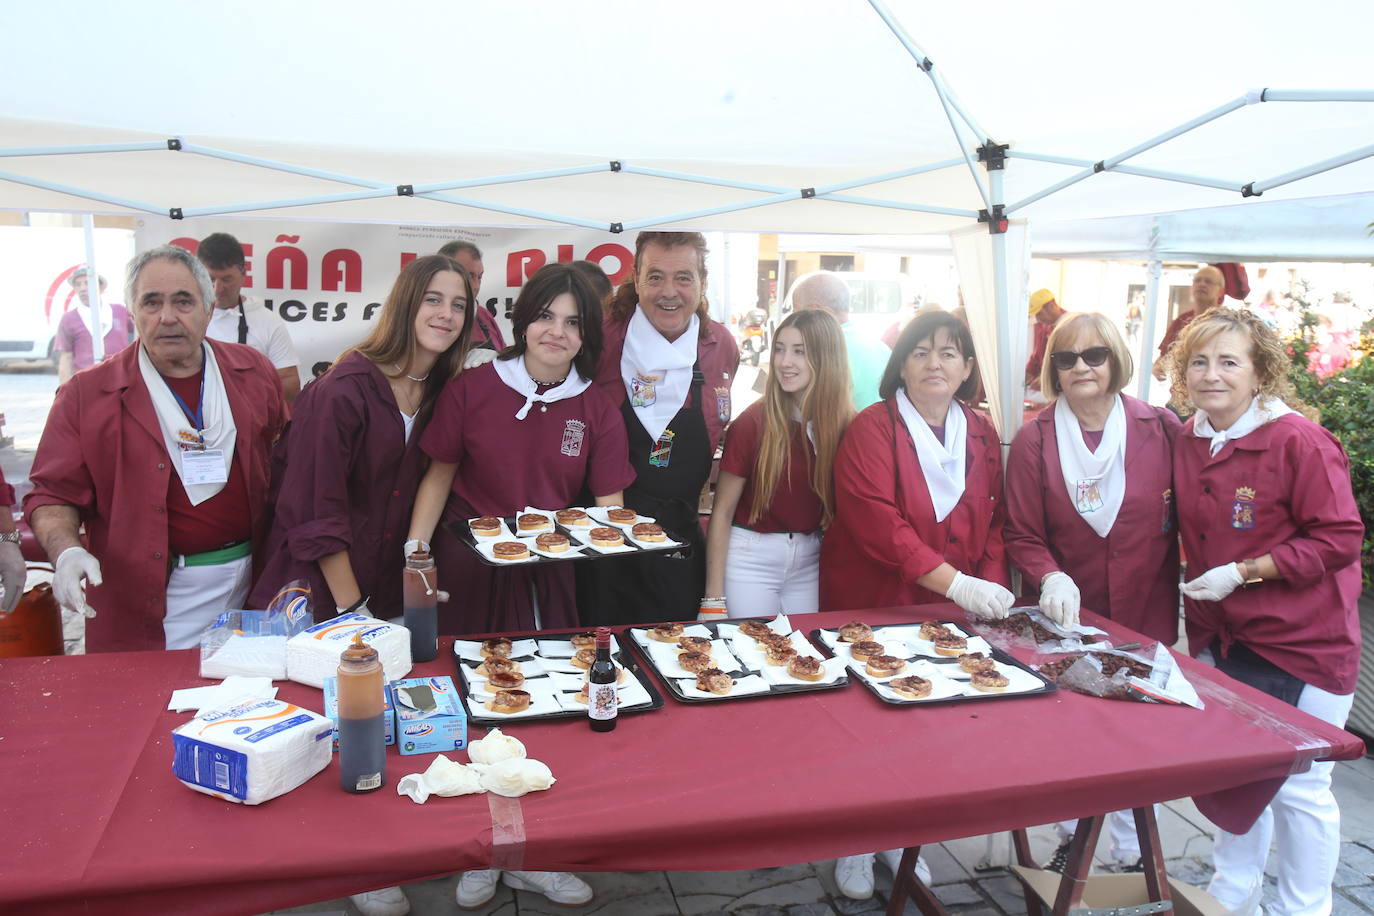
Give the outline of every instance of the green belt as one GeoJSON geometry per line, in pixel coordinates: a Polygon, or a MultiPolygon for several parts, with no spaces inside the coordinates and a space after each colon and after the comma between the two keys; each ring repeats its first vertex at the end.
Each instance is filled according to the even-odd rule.
{"type": "Polygon", "coordinates": [[[221,548],[196,554],[179,556],[175,565],[187,567],[219,565],[248,556],[252,553],[251,541],[246,540],[221,548]]]}

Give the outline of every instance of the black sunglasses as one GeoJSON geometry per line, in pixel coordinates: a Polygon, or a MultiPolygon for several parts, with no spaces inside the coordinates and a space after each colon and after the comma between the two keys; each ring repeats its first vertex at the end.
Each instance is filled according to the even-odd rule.
{"type": "Polygon", "coordinates": [[[1105,363],[1110,355],[1110,348],[1106,346],[1094,346],[1081,351],[1064,350],[1051,352],[1050,357],[1056,369],[1066,371],[1073,369],[1076,365],[1080,356],[1087,367],[1097,367],[1105,363]]]}

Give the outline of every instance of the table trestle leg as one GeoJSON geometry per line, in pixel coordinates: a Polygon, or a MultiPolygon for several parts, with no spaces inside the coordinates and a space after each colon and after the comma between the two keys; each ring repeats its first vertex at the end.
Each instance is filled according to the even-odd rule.
{"type": "Polygon", "coordinates": [[[927,885],[922,882],[915,874],[915,865],[920,852],[921,846],[913,846],[904,849],[900,863],[894,875],[894,882],[886,912],[887,916],[901,916],[908,898],[913,902],[924,916],[947,916],[946,910],[927,885]]]}

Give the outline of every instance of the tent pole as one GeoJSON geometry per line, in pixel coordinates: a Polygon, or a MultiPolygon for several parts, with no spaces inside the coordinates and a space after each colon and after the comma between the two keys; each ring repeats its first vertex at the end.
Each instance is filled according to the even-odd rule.
{"type": "Polygon", "coordinates": [[[99,275],[96,265],[93,215],[87,211],[83,216],[84,237],[87,272],[87,300],[91,315],[92,354],[95,362],[99,363],[105,358],[104,339],[106,332],[101,320],[101,305],[99,275]]]}
{"type": "MultiPolygon", "coordinates": [[[[1123,164],[1115,167],[1112,171],[1122,174],[1184,183],[1234,192],[1242,191],[1242,183],[1238,182],[1172,172],[1123,164]]],[[[1090,161],[1077,158],[1008,150],[1007,157],[1086,168],[1090,168],[1095,164],[1090,161]]]]}
{"type": "MultiPolygon", "coordinates": [[[[999,432],[1002,443],[1002,458],[1005,466],[1011,442],[1018,430],[1023,409],[1023,373],[1020,367],[1013,365],[1013,334],[1023,332],[1024,322],[1017,323],[1010,294],[1007,259],[1007,234],[999,231],[991,234],[991,247],[993,263],[995,313],[998,317],[997,352],[1001,393],[1001,420],[999,432]]],[[[995,200],[1000,202],[1003,188],[1003,170],[999,168],[987,171],[995,200]]]]}
{"type": "Polygon", "coordinates": [[[1374,145],[1370,145],[1330,159],[1262,181],[1253,182],[1243,189],[1243,193],[1248,192],[1247,196],[1255,195],[1279,186],[1370,157],[1374,155],[1374,145]]]}
{"type": "Polygon", "coordinates": [[[1155,330],[1158,311],[1158,299],[1161,275],[1161,262],[1157,259],[1151,259],[1147,266],[1147,282],[1145,294],[1145,312],[1143,316],[1139,355],[1137,364],[1138,390],[1137,396],[1140,400],[1148,402],[1153,377],[1152,373],[1153,363],[1151,356],[1154,350],[1155,330]]]}
{"type": "Polygon", "coordinates": [[[151,141],[63,146],[0,148],[0,158],[11,157],[42,156],[147,151],[166,151],[168,147],[166,141],[151,141]]]}
{"type": "Polygon", "coordinates": [[[149,203],[105,194],[90,190],[54,182],[50,182],[9,172],[0,172],[0,180],[68,195],[84,199],[106,203],[123,208],[163,216],[168,215],[168,208],[154,205],[149,203]]]}

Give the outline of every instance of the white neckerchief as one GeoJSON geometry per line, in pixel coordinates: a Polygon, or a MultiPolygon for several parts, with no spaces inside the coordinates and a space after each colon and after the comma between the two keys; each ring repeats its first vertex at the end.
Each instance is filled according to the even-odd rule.
{"type": "Polygon", "coordinates": [[[570,366],[568,376],[558,385],[542,393],[537,392],[538,383],[529,375],[522,357],[499,359],[493,361],[499,378],[510,388],[526,400],[514,416],[518,420],[524,420],[534,403],[552,403],[581,394],[592,383],[579,375],[575,367],[570,366]]]}
{"type": "Polygon", "coordinates": [[[897,406],[915,446],[934,509],[937,522],[943,521],[957,505],[965,490],[967,423],[958,401],[951,400],[944,422],[944,443],[937,440],[928,423],[921,417],[904,390],[899,388],[897,392],[897,406]]]}
{"type": "Polygon", "coordinates": [[[1096,450],[1090,450],[1083,438],[1081,425],[1064,397],[1056,399],[1054,418],[1059,459],[1064,483],[1070,502],[1088,525],[1101,537],[1106,537],[1115,523],[1124,497],[1125,483],[1126,424],[1123,400],[1118,393],[1104,426],[1101,439],[1096,450]]]}
{"type": "Polygon", "coordinates": [[[211,347],[202,343],[204,359],[203,392],[201,404],[205,426],[198,434],[179,405],[167,384],[159,374],[141,344],[138,353],[139,367],[157,416],[167,450],[193,507],[211,498],[224,488],[226,482],[185,484],[182,459],[185,451],[220,449],[224,456],[226,481],[231,468],[236,440],[236,428],[223,380],[211,347]]]}
{"type": "MultiPolygon", "coordinates": [[[[101,337],[108,335],[112,329],[113,319],[112,309],[109,303],[102,300],[100,306],[101,337]]],[[[94,338],[95,334],[91,306],[78,302],[75,307],[90,335],[94,338]]]]}
{"type": "Polygon", "coordinates": [[[652,441],[657,441],[677,413],[686,402],[692,379],[692,368],[696,362],[699,327],[699,317],[693,313],[687,329],[674,341],[666,340],[637,307],[628,325],[621,362],[621,373],[627,396],[636,416],[652,441]]]}
{"type": "Polygon", "coordinates": [[[413,431],[415,420],[415,415],[406,413],[398,408],[398,412],[403,422],[403,442],[408,444],[410,438],[413,431]]]}
{"type": "Polygon", "coordinates": [[[1198,409],[1194,422],[1193,435],[1210,440],[1210,455],[1214,456],[1223,448],[1227,441],[1239,439],[1268,423],[1281,417],[1295,412],[1279,399],[1256,395],[1247,409],[1228,429],[1219,431],[1214,429],[1206,412],[1198,409]]]}

